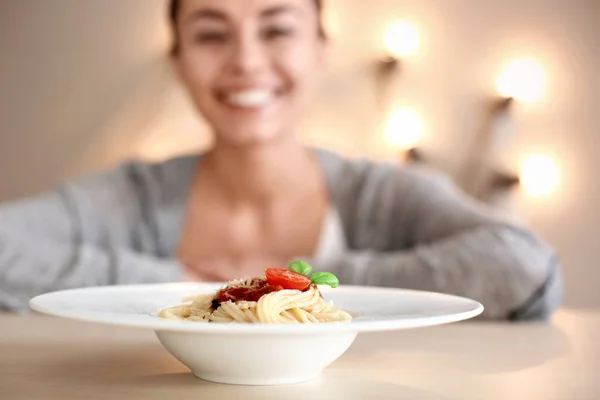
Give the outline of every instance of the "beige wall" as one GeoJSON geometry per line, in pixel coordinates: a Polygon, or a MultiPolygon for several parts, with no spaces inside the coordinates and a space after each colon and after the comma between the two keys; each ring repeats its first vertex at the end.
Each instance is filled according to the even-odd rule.
{"type": "MultiPolygon", "coordinates": [[[[380,55],[382,28],[397,18],[411,20],[420,30],[422,42],[419,54],[406,61],[394,101],[420,112],[426,127],[422,145],[438,167],[455,174],[482,117],[484,102],[492,92],[496,78],[507,59],[520,56],[534,56],[546,71],[547,85],[543,99],[530,105],[518,104],[512,117],[518,132],[500,158],[503,164],[515,169],[525,153],[538,150],[552,155],[559,164],[561,176],[559,190],[546,198],[531,198],[519,189],[513,195],[513,204],[526,220],[558,249],[562,257],[567,285],[566,302],[572,306],[600,306],[600,246],[600,181],[596,176],[600,163],[593,147],[600,145],[600,118],[597,105],[600,86],[600,0],[329,0],[331,21],[335,29],[331,54],[331,71],[305,123],[303,134],[307,142],[332,147],[350,155],[366,154],[380,159],[395,158],[395,150],[384,140],[375,110],[370,70],[374,59],[380,55]]],[[[58,181],[105,168],[131,155],[157,159],[207,146],[210,140],[207,130],[171,77],[164,54],[168,43],[163,0],[1,0],[0,5],[0,194],[2,200],[35,193],[55,185],[58,181]]]]}

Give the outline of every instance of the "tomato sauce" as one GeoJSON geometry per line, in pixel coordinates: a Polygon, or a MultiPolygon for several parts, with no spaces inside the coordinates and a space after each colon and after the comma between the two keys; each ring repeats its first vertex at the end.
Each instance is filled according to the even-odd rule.
{"type": "Polygon", "coordinates": [[[250,287],[229,287],[220,289],[212,303],[214,309],[218,308],[220,303],[230,301],[234,302],[243,301],[249,301],[256,302],[264,295],[277,291],[283,290],[283,287],[279,285],[272,285],[267,281],[263,279],[257,279],[250,287]]]}

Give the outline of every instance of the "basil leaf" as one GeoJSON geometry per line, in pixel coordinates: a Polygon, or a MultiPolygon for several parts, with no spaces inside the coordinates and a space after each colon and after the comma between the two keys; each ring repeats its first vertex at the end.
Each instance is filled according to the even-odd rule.
{"type": "Polygon", "coordinates": [[[311,274],[312,270],[312,268],[308,263],[304,261],[298,260],[299,261],[295,261],[290,264],[289,269],[300,274],[305,275],[307,276],[311,274]]]}
{"type": "Polygon", "coordinates": [[[327,285],[333,288],[339,287],[339,281],[337,277],[333,274],[328,272],[316,272],[310,276],[312,282],[317,285],[327,285]]]}

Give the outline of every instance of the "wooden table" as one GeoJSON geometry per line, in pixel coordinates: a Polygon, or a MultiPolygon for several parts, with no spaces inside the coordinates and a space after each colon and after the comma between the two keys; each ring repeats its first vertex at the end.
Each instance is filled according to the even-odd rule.
{"type": "Polygon", "coordinates": [[[317,380],[297,385],[274,387],[244,387],[213,384],[195,378],[163,349],[151,331],[90,324],[45,317],[0,315],[0,399],[71,399],[80,398],[103,399],[326,399],[525,399],[529,400],[542,399],[600,399],[600,312],[563,310],[557,315],[551,324],[530,324],[488,323],[473,321],[435,327],[396,332],[359,335],[354,345],[317,380]]]}

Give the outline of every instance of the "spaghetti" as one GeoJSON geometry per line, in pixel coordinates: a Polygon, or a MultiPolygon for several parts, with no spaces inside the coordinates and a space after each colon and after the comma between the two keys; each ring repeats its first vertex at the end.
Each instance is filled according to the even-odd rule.
{"type": "MultiPolygon", "coordinates": [[[[258,278],[231,281],[215,293],[209,294],[203,294],[185,299],[183,304],[163,309],[159,313],[159,317],[167,319],[200,322],[227,323],[265,323],[269,324],[320,323],[349,321],[353,318],[346,312],[334,307],[333,302],[324,300],[317,286],[309,280],[309,284],[304,290],[286,288],[295,284],[286,285],[285,281],[277,281],[275,285],[267,279],[258,278]]],[[[275,269],[267,269],[267,278],[270,274],[270,270],[275,269]]]]}

